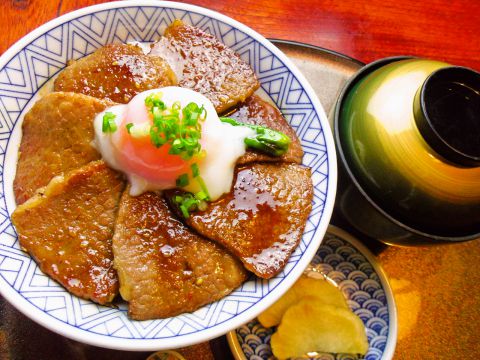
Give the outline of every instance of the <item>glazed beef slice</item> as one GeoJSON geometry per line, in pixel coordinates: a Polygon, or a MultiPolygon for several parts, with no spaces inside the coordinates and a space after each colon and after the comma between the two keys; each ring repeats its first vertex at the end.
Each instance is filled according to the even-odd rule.
{"type": "MultiPolygon", "coordinates": [[[[236,180],[232,191],[215,202],[210,203],[206,210],[193,212],[186,220],[187,224],[204,236],[221,244],[242,260],[247,270],[254,272],[257,276],[269,279],[281,271],[289,257],[300,241],[310,211],[313,194],[313,186],[311,181],[309,169],[296,164],[269,163],[267,164],[253,164],[236,170],[236,180]]],[[[178,191],[172,191],[167,194],[173,207],[174,197],[178,195],[178,191]]]]}
{"type": "Polygon", "coordinates": [[[234,51],[223,44],[215,37],[195,27],[185,24],[180,20],[176,20],[167,29],[163,38],[152,47],[150,55],[159,55],[165,59],[177,75],[179,86],[191,89],[200,92],[212,101],[219,114],[243,101],[259,87],[258,81],[251,67],[240,58],[234,51]]]}
{"type": "Polygon", "coordinates": [[[246,278],[246,272],[241,263],[216,244],[194,233],[174,217],[162,196],[157,193],[149,192],[136,197],[129,196],[127,189],[122,196],[113,240],[114,262],[120,281],[120,292],[123,298],[129,302],[129,315],[134,319],[141,320],[174,316],[181,313],[194,311],[203,305],[222,298],[242,283],[246,278]]]}
{"type": "Polygon", "coordinates": [[[91,144],[94,136],[93,120],[96,114],[101,112],[112,103],[79,94],[61,92],[48,94],[38,101],[26,115],[22,125],[23,136],[19,150],[19,157],[14,185],[14,191],[17,204],[21,204],[33,195],[37,189],[46,185],[55,176],[77,168],[100,158],[100,155],[91,144]]]}
{"type": "Polygon", "coordinates": [[[300,163],[302,162],[303,152],[300,142],[295,132],[285,119],[278,109],[256,95],[252,95],[245,102],[241,104],[235,112],[228,116],[244,123],[267,127],[274,130],[282,132],[288,136],[291,140],[288,151],[280,157],[269,156],[269,155],[252,150],[248,150],[237,162],[239,165],[257,161],[278,161],[300,163]]]}
{"type": "Polygon", "coordinates": [[[176,78],[169,66],[163,59],[157,56],[148,56],[144,54],[142,49],[136,45],[122,44],[111,44],[103,47],[82,59],[75,61],[60,73],[54,84],[54,91],[67,91],[81,93],[98,98],[106,98],[118,103],[128,103],[132,97],[141,92],[148,90],[176,84],[176,78]]]}
{"type": "Polygon", "coordinates": [[[110,303],[118,292],[118,280],[113,265],[113,258],[111,243],[117,206],[124,184],[121,176],[107,167],[103,161],[95,161],[64,176],[56,177],[36,195],[17,208],[12,215],[12,221],[17,231],[21,247],[28,252],[37,262],[41,270],[57,281],[74,295],[103,304],[110,303]]]}

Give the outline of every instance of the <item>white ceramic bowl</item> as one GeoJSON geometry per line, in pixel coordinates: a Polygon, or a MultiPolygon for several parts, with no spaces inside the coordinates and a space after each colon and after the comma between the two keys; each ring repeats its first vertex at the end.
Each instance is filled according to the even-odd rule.
{"type": "Polygon", "coordinates": [[[297,279],[313,257],[326,231],[333,207],[336,187],[336,161],[332,135],[323,109],[310,85],[283,53],[255,31],[223,15],[203,8],[172,2],[150,1],[121,1],[85,8],[62,16],[40,27],[23,38],[0,57],[0,158],[3,168],[0,178],[3,196],[0,201],[0,291],[5,298],[27,316],[51,330],[76,340],[98,346],[126,350],[157,350],[185,346],[220,336],[252,319],[282,295],[297,279]],[[158,39],[166,28],[176,17],[215,35],[251,65],[258,76],[264,93],[279,107],[299,136],[305,151],[304,164],[312,168],[315,191],[313,209],[307,223],[302,241],[281,274],[267,281],[252,277],[233,293],[219,301],[203,307],[195,312],[184,314],[172,318],[138,322],[128,319],[126,305],[117,309],[101,306],[71,295],[55,282],[43,274],[29,255],[20,250],[16,234],[9,218],[16,206],[12,187],[16,166],[18,147],[21,137],[21,123],[24,115],[35,101],[42,86],[66,66],[67,60],[79,58],[110,42],[151,41],[158,39]]]}

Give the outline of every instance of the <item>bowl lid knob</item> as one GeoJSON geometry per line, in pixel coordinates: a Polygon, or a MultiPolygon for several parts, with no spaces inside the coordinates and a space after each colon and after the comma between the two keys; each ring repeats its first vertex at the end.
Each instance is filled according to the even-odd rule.
{"type": "Polygon", "coordinates": [[[440,155],[449,161],[461,166],[472,167],[480,167],[480,73],[464,67],[446,67],[433,72],[425,81],[416,94],[414,104],[415,121],[420,132],[429,145],[440,155]]]}

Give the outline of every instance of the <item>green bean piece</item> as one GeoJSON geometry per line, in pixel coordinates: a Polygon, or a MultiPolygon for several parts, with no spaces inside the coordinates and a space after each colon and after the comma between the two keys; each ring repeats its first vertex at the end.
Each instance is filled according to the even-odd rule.
{"type": "Polygon", "coordinates": [[[252,137],[247,137],[244,141],[248,148],[253,148],[262,152],[275,156],[280,156],[286,153],[291,142],[290,138],[284,133],[265,127],[257,125],[247,124],[239,122],[234,119],[226,117],[220,117],[220,121],[236,126],[242,126],[251,128],[256,131],[256,136],[252,137]]]}

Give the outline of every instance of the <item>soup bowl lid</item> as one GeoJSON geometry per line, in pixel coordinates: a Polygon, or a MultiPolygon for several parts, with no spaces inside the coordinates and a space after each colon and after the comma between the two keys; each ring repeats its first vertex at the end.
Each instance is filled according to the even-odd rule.
{"type": "MultiPolygon", "coordinates": [[[[336,104],[334,124],[336,145],[340,160],[356,187],[368,201],[372,205],[391,221],[411,232],[437,240],[460,241],[477,238],[480,232],[480,167],[473,162],[463,163],[438,151],[419,129],[418,112],[429,121],[432,117],[432,101],[439,98],[432,95],[438,84],[436,72],[447,73],[451,66],[443,62],[407,57],[395,57],[380,60],[368,65],[359,71],[344,88],[336,104]],[[430,113],[424,114],[425,109],[429,109],[430,113]],[[427,94],[430,98],[426,98],[422,93],[427,94]]],[[[470,89],[478,89],[469,96],[479,96],[480,82],[471,81],[467,84],[470,89]]],[[[450,74],[447,80],[451,83],[461,82],[456,74],[450,74]]],[[[469,122],[480,125],[477,112],[469,122]]],[[[448,77],[442,74],[442,81],[448,77]]],[[[461,118],[456,122],[462,124],[461,118]]],[[[466,113],[472,112],[464,109],[466,113]]]]}

